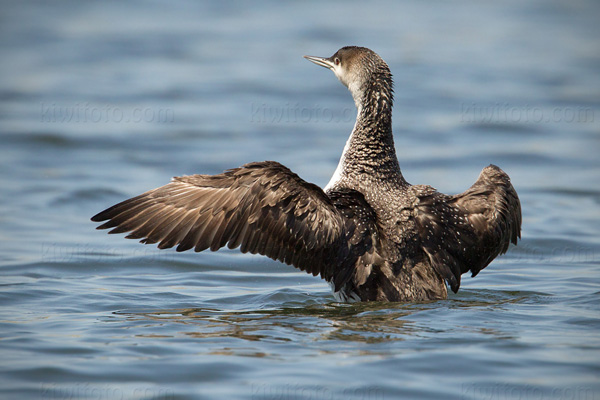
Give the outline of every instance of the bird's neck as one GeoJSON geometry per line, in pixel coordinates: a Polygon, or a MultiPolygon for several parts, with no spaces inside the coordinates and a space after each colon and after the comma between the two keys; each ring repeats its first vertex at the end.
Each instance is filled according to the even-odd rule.
{"type": "Polygon", "coordinates": [[[356,123],[345,147],[337,169],[328,187],[334,186],[336,182],[342,182],[351,186],[359,186],[363,184],[382,183],[386,185],[401,185],[405,182],[402,176],[395,150],[392,129],[392,112],[393,98],[391,86],[375,79],[374,81],[362,88],[349,88],[353,95],[358,111],[356,123]]]}

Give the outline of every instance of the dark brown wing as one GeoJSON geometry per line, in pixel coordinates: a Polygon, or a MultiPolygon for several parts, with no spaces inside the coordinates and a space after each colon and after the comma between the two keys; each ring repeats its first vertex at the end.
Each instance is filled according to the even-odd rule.
{"type": "Polygon", "coordinates": [[[346,280],[349,273],[341,273],[340,269],[348,269],[351,239],[356,233],[351,220],[347,218],[349,203],[343,195],[335,194],[336,207],[319,186],[308,183],[279,163],[266,161],[247,165],[216,175],[197,175],[178,177],[168,184],[117,204],[94,216],[92,220],[97,222],[109,220],[97,229],[113,228],[109,233],[131,232],[126,238],[141,239],[141,243],[158,243],[159,248],[169,248],[177,245],[177,251],[183,251],[193,248],[199,252],[209,248],[214,251],[227,245],[230,249],[240,246],[242,252],[258,253],[294,266],[314,275],[319,274],[329,282],[336,276],[336,287],[346,280]],[[343,207],[341,213],[337,207],[343,207]]]}
{"type": "Polygon", "coordinates": [[[415,213],[417,226],[424,250],[437,272],[447,281],[454,292],[459,290],[461,274],[471,271],[473,277],[496,257],[506,252],[511,242],[515,244],[520,237],[521,223],[521,211],[520,202],[507,174],[493,164],[483,169],[477,181],[466,192],[453,196],[443,195],[428,187],[422,187],[415,213]]]}

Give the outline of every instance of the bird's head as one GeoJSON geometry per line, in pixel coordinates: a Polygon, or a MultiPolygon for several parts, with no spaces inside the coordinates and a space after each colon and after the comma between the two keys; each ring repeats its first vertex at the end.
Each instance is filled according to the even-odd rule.
{"type": "Polygon", "coordinates": [[[348,46],[340,49],[333,55],[329,58],[310,56],[303,57],[316,64],[327,68],[333,71],[336,76],[351,92],[357,106],[359,106],[365,94],[370,88],[388,93],[391,101],[392,89],[392,78],[390,70],[388,66],[379,55],[366,47],[348,46]]]}

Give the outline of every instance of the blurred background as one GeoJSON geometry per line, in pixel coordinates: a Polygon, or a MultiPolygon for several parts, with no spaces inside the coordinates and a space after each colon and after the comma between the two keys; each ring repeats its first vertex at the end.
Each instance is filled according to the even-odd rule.
{"type": "Polygon", "coordinates": [[[600,3],[593,0],[476,1],[274,2],[270,1],[129,1],[0,2],[0,10],[0,328],[0,375],[2,398],[327,398],[385,399],[396,398],[600,398],[598,317],[600,293],[600,3]],[[460,292],[446,301],[423,304],[336,305],[325,282],[265,258],[231,252],[176,254],[96,231],[88,218],[110,205],[163,184],[176,175],[219,172],[251,161],[278,160],[308,181],[324,186],[333,172],[356,116],[352,97],[330,72],[303,59],[303,55],[329,56],[345,44],[373,48],[389,65],[395,78],[394,134],[403,175],[413,184],[429,184],[446,193],[460,193],[474,182],[482,168],[493,162],[510,175],[523,207],[523,240],[474,279],[465,278],[460,292]]]}

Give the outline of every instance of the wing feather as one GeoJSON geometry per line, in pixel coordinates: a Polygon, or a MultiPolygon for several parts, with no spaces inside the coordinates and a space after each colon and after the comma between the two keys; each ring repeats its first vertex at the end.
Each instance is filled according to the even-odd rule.
{"type": "Polygon", "coordinates": [[[349,221],[341,214],[328,196],[318,187],[303,180],[279,163],[267,162],[251,163],[218,175],[194,175],[174,178],[172,182],[115,205],[101,212],[91,219],[96,222],[105,221],[98,229],[113,228],[109,233],[119,233],[130,232],[128,238],[141,239],[141,243],[158,243],[158,248],[168,248],[177,245],[177,251],[190,250],[201,251],[209,248],[214,251],[225,246],[232,248],[241,247],[242,252],[259,253],[295,266],[309,273],[331,280],[336,268],[347,267],[349,221]]]}
{"type": "Polygon", "coordinates": [[[478,179],[466,192],[453,196],[446,196],[427,186],[412,186],[417,194],[418,201],[414,210],[415,220],[424,251],[436,271],[447,281],[454,292],[458,291],[462,274],[470,271],[473,277],[488,265],[495,257],[506,252],[511,242],[515,244],[520,237],[521,221],[522,220],[520,202],[507,174],[493,164],[483,169],[478,179]]]}

